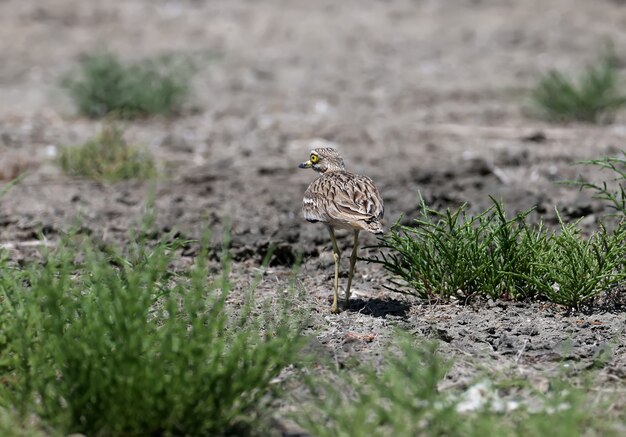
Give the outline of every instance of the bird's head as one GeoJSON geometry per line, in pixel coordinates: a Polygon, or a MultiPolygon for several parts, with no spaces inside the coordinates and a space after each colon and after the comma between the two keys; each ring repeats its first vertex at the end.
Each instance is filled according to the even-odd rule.
{"type": "Polygon", "coordinates": [[[345,169],[342,157],[335,149],[328,147],[323,148],[319,148],[312,150],[308,161],[303,162],[299,164],[299,168],[311,168],[316,171],[322,173],[330,171],[340,171],[345,169]]]}

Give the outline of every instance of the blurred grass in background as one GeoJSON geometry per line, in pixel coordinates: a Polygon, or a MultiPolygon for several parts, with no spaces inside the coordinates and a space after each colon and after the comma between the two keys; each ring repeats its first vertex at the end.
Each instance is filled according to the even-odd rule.
{"type": "Polygon", "coordinates": [[[626,105],[626,93],[621,86],[617,59],[611,48],[606,50],[594,63],[587,66],[579,78],[573,79],[561,72],[553,70],[542,77],[532,93],[533,109],[538,117],[555,122],[565,122],[576,121],[594,123],[607,123],[613,121],[616,113],[626,105]]]}
{"type": "Polygon", "coordinates": [[[81,61],[79,69],[67,75],[61,83],[67,89],[79,112],[88,117],[97,118],[112,115],[116,117],[128,119],[152,115],[173,115],[180,111],[188,95],[190,78],[193,73],[193,66],[177,57],[169,56],[132,62],[124,62],[116,55],[108,51],[101,49],[87,56],[81,61]]]}
{"type": "Polygon", "coordinates": [[[131,179],[138,179],[142,180],[151,178],[156,175],[155,163],[152,156],[147,150],[143,150],[138,147],[127,144],[123,136],[124,132],[120,127],[108,121],[96,136],[82,145],[62,147],[59,152],[58,161],[64,172],[71,176],[82,177],[100,181],[117,181],[131,179]]]}
{"type": "Polygon", "coordinates": [[[610,397],[589,393],[592,386],[593,374],[579,376],[583,383],[579,386],[555,376],[546,392],[538,390],[525,381],[516,381],[491,374],[475,381],[467,387],[440,388],[452,364],[441,357],[435,344],[417,344],[409,334],[399,333],[394,342],[394,348],[385,351],[386,364],[380,372],[365,363],[324,378],[317,375],[309,379],[310,397],[292,417],[314,437],[385,436],[539,436],[622,435],[624,428],[620,418],[609,413],[610,397]]]}

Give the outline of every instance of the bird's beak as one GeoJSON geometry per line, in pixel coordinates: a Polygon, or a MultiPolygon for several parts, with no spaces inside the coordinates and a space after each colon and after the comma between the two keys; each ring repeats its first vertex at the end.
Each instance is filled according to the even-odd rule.
{"type": "Polygon", "coordinates": [[[310,160],[308,161],[307,161],[300,163],[298,167],[301,168],[311,168],[313,164],[312,164],[310,160]]]}

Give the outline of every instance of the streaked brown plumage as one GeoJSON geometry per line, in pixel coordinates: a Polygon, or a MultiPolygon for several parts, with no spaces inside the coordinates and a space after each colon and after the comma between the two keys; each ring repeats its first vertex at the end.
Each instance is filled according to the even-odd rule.
{"type": "Polygon", "coordinates": [[[333,229],[354,229],[354,246],[350,262],[350,267],[344,309],[348,306],[351,285],[358,247],[358,233],[363,230],[377,234],[383,233],[383,229],[380,222],[384,214],[383,200],[378,190],[370,178],[364,176],[351,173],[345,170],[343,160],[337,151],[331,148],[319,148],[311,151],[310,160],[300,164],[299,168],[311,168],[323,174],[310,184],[304,195],[302,211],[305,219],[310,222],[320,222],[326,224],[331,236],[335,265],[334,298],[332,310],[337,312],[338,288],[338,272],[340,256],[333,229]]]}
{"type": "Polygon", "coordinates": [[[383,215],[383,203],[379,193],[370,178],[345,171],[333,171],[326,173],[311,183],[304,195],[303,204],[303,214],[305,219],[311,222],[320,222],[327,223],[335,228],[346,229],[359,229],[374,233],[382,233],[382,227],[380,221],[383,215]]]}

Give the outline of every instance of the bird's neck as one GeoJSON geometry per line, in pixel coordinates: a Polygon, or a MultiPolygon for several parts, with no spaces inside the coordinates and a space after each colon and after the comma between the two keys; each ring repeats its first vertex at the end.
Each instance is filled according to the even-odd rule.
{"type": "Polygon", "coordinates": [[[320,173],[329,173],[333,172],[346,171],[344,166],[330,166],[327,168],[322,172],[320,173]]]}

